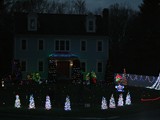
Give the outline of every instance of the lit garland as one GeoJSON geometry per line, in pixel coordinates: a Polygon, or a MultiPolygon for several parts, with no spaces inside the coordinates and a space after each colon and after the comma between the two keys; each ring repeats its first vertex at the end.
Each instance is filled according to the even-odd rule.
{"type": "Polygon", "coordinates": [[[48,78],[50,81],[54,81],[55,83],[56,79],[56,69],[57,65],[56,67],[56,61],[52,59],[50,59],[49,62],[49,67],[48,74],[48,78]]]}
{"type": "Polygon", "coordinates": [[[77,67],[73,66],[72,71],[72,82],[75,83],[81,83],[81,72],[79,67],[77,67]]]}
{"type": "Polygon", "coordinates": [[[67,52],[56,52],[54,53],[49,55],[49,57],[58,58],[78,58],[78,56],[74,54],[67,52]]]}
{"type": "MultiPolygon", "coordinates": [[[[154,83],[157,79],[157,77],[153,76],[137,75],[135,74],[126,74],[126,78],[127,80],[136,81],[148,81],[150,83],[154,83]]],[[[117,75],[117,74],[118,73],[114,74],[117,75]]]]}

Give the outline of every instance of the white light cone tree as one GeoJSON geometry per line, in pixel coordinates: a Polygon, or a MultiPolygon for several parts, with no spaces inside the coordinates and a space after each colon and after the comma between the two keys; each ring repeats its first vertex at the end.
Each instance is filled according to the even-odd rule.
{"type": "Polygon", "coordinates": [[[35,103],[33,95],[30,95],[29,105],[29,109],[35,109],[35,103]]]}
{"type": "Polygon", "coordinates": [[[21,107],[21,103],[20,100],[19,95],[16,95],[15,106],[14,104],[15,108],[20,108],[21,107]]]}
{"type": "Polygon", "coordinates": [[[45,107],[46,110],[50,110],[51,108],[51,103],[50,98],[47,94],[46,98],[45,107]]]}
{"type": "Polygon", "coordinates": [[[105,97],[102,97],[101,108],[101,110],[104,110],[108,109],[107,102],[105,97]]]}
{"type": "Polygon", "coordinates": [[[116,108],[115,100],[113,95],[112,93],[109,104],[109,108],[116,108]]]}
{"type": "Polygon", "coordinates": [[[124,106],[123,96],[122,92],[120,95],[119,93],[118,105],[116,106],[124,106]]]}
{"type": "Polygon", "coordinates": [[[67,96],[65,101],[64,110],[66,111],[70,111],[71,109],[70,100],[69,96],[67,96]]]}
{"type": "Polygon", "coordinates": [[[131,97],[129,92],[128,92],[126,97],[125,104],[126,105],[131,105],[131,97]]]}

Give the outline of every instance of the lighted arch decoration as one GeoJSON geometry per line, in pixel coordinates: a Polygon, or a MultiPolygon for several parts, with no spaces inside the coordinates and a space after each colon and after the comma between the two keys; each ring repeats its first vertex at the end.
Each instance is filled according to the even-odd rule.
{"type": "Polygon", "coordinates": [[[61,59],[65,58],[67,59],[71,58],[69,59],[75,59],[73,58],[78,59],[78,56],[74,54],[67,52],[56,52],[51,54],[50,53],[49,58],[59,59],[57,58],[61,59]]]}
{"type": "Polygon", "coordinates": [[[76,55],[72,53],[68,52],[55,52],[51,54],[50,53],[48,57],[49,61],[48,59],[49,64],[48,79],[48,80],[52,81],[56,81],[57,78],[58,80],[57,71],[57,61],[65,60],[70,61],[71,70],[70,73],[71,71],[71,76],[70,76],[72,80],[77,81],[77,79],[80,79],[80,64],[79,57],[76,55]]]}

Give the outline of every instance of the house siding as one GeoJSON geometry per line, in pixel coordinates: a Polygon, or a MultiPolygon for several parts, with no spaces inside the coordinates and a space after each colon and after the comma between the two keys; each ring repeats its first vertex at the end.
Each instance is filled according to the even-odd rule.
{"type": "Polygon", "coordinates": [[[107,63],[107,62],[109,55],[109,42],[107,37],[105,36],[83,36],[65,35],[43,35],[31,34],[33,35],[25,34],[26,35],[20,34],[22,35],[17,35],[15,36],[14,57],[16,59],[22,60],[26,60],[27,66],[27,71],[25,72],[23,72],[23,79],[26,79],[27,74],[29,74],[33,72],[38,72],[38,70],[37,66],[38,60],[42,60],[44,63],[44,71],[42,72],[40,72],[42,79],[47,79],[48,75],[48,55],[54,52],[56,52],[55,49],[55,40],[69,40],[70,42],[70,48],[69,52],[78,55],[79,58],[81,62],[81,60],[85,60],[87,64],[87,72],[95,71],[97,75],[97,79],[100,80],[104,80],[105,70],[105,66],[107,63]],[[97,61],[101,61],[103,64],[103,68],[102,73],[97,73],[97,65],[96,67],[97,61]],[[86,42],[87,48],[86,46],[86,51],[81,51],[80,47],[81,43],[80,45],[81,40],[86,40],[87,44],[86,42]],[[103,50],[99,52],[97,50],[97,41],[100,40],[101,40],[103,44],[103,50]],[[23,40],[23,39],[27,40],[27,48],[26,50],[22,50],[21,47],[21,40],[23,40]],[[44,42],[44,50],[38,50],[38,40],[43,40],[44,42]]]}

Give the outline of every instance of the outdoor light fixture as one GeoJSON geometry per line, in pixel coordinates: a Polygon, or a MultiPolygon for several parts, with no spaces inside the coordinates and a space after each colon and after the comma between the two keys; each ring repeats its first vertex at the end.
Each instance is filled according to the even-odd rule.
{"type": "Polygon", "coordinates": [[[71,60],[70,62],[70,66],[72,67],[73,66],[73,62],[71,60]]]}
{"type": "Polygon", "coordinates": [[[4,81],[2,79],[2,87],[4,87],[4,81]]]}

